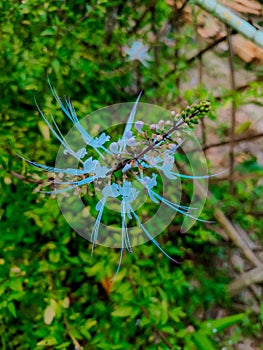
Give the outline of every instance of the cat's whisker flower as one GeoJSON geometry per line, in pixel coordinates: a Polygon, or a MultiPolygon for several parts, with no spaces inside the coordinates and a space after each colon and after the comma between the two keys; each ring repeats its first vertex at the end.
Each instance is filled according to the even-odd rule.
{"type": "Polygon", "coordinates": [[[120,269],[125,249],[132,254],[133,239],[130,235],[130,224],[136,221],[136,231],[139,227],[146,240],[150,240],[167,257],[174,262],[178,262],[165,252],[140,219],[135,203],[140,199],[142,193],[146,194],[154,205],[162,204],[190,219],[208,222],[192,215],[192,211],[198,209],[193,207],[174,203],[160,194],[161,174],[166,180],[177,181],[181,179],[194,180],[206,179],[213,175],[192,175],[177,173],[175,165],[175,154],[184,142],[184,138],[180,135],[180,130],[191,127],[209,111],[210,106],[209,101],[202,101],[186,108],[181,113],[171,112],[167,120],[163,119],[155,120],[137,120],[139,102],[142,92],[138,96],[127,119],[124,129],[120,137],[114,140],[105,132],[100,133],[98,137],[93,137],[84,127],[77,117],[76,112],[70,100],[66,98],[62,101],[49,81],[48,81],[52,94],[63,112],[72,123],[75,131],[78,132],[80,140],[84,141],[85,146],[75,150],[63,135],[52,115],[49,121],[36,102],[38,110],[52,133],[59,141],[63,147],[62,156],[70,160],[70,166],[66,168],[43,165],[19,156],[29,164],[41,170],[57,174],[51,184],[54,188],[44,193],[57,195],[63,193],[66,199],[72,189],[72,196],[80,196],[85,194],[77,192],[79,188],[93,190],[94,196],[96,188],[101,194],[95,208],[97,212],[93,228],[89,230],[89,237],[92,244],[92,254],[96,245],[101,243],[100,229],[107,211],[106,207],[111,208],[112,200],[118,209],[121,223],[120,248],[120,254],[114,280],[120,269]],[[78,162],[75,168],[72,159],[78,162]]]}

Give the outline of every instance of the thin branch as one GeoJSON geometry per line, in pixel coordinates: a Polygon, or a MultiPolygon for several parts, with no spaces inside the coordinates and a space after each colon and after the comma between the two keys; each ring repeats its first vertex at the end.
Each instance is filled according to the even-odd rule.
{"type": "MultiPolygon", "coordinates": [[[[201,86],[203,82],[203,63],[202,54],[199,58],[198,56],[198,75],[199,85],[201,86]]],[[[196,42],[198,43],[200,36],[198,32],[197,15],[196,10],[195,12],[195,7],[193,7],[193,19],[196,36],[196,42]]],[[[201,127],[202,139],[202,146],[205,147],[206,145],[206,129],[204,119],[201,119],[200,123],[201,127]]]]}
{"type": "Polygon", "coordinates": [[[188,0],[185,0],[181,7],[179,8],[177,13],[178,15],[183,11],[185,7],[188,3],[188,0]]]}
{"type": "MultiPolygon", "coordinates": [[[[259,138],[263,137],[263,133],[259,133],[261,134],[257,134],[249,136],[241,137],[243,138],[234,139],[234,142],[235,144],[240,142],[249,141],[259,138]]],[[[223,141],[221,142],[208,145],[207,144],[204,148],[203,146],[203,150],[206,150],[211,148],[224,146],[229,144],[232,141],[230,140],[226,141],[223,141]]],[[[196,150],[191,150],[194,151],[196,150]]]]}
{"type": "Polygon", "coordinates": [[[214,97],[216,101],[220,101],[233,96],[233,93],[238,92],[242,92],[251,87],[251,84],[256,83],[261,83],[263,82],[263,78],[259,77],[261,78],[255,79],[257,80],[250,81],[247,83],[238,87],[233,91],[228,91],[223,95],[218,95],[214,97]]]}
{"type": "MultiPolygon", "coordinates": [[[[220,38],[216,40],[209,45],[205,48],[200,51],[195,55],[187,60],[186,63],[188,65],[192,64],[196,59],[198,59],[204,55],[202,54],[204,54],[216,46],[220,43],[226,40],[227,36],[228,35],[225,35],[220,38]]],[[[168,72],[164,75],[164,79],[168,78],[170,75],[174,74],[174,69],[172,69],[172,70],[168,72]]]]}
{"type": "MultiPolygon", "coordinates": [[[[234,184],[233,180],[234,166],[234,156],[235,138],[236,116],[236,109],[235,98],[233,94],[232,98],[231,109],[231,117],[230,138],[230,149],[229,153],[230,171],[230,191],[233,196],[234,193],[234,184]]],[[[228,26],[227,28],[227,38],[229,49],[229,56],[228,54],[229,59],[230,81],[231,89],[232,91],[236,90],[235,74],[234,67],[234,55],[232,41],[230,28],[228,26]]]]}
{"type": "Polygon", "coordinates": [[[117,15],[118,7],[113,7],[108,9],[105,20],[105,44],[108,45],[109,45],[112,39],[112,36],[117,23],[117,15]]]}
{"type": "MultiPolygon", "coordinates": [[[[256,268],[249,272],[245,273],[234,281],[230,283],[228,290],[229,290],[230,295],[234,295],[238,293],[242,289],[254,283],[259,283],[263,281],[263,263],[259,259],[254,253],[250,247],[246,239],[243,238],[236,229],[231,222],[218,207],[218,202],[209,191],[205,188],[198,182],[196,184],[196,188],[198,195],[202,198],[207,198],[214,211],[214,215],[218,222],[225,231],[228,236],[238,248],[240,248],[244,255],[256,268]]],[[[183,168],[184,172],[187,173],[185,169],[183,168]]]]}
{"type": "Polygon", "coordinates": [[[207,197],[208,200],[210,200],[210,205],[212,205],[214,209],[214,215],[220,225],[222,226],[229,237],[234,243],[235,245],[241,249],[243,253],[252,264],[257,267],[263,268],[263,264],[257,257],[242,238],[237,231],[231,222],[218,207],[218,205],[217,200],[215,203],[215,199],[210,192],[207,191],[201,184],[197,182],[196,184],[196,188],[199,194],[202,198],[207,197]]]}
{"type": "Polygon", "coordinates": [[[129,36],[130,35],[136,33],[137,30],[140,24],[143,20],[147,14],[148,14],[152,7],[154,7],[158,1],[159,0],[150,0],[149,4],[146,7],[144,11],[138,19],[132,29],[128,31],[129,36]]]}
{"type": "Polygon", "coordinates": [[[237,294],[243,289],[250,286],[251,284],[263,282],[263,270],[262,266],[260,267],[254,268],[254,269],[244,273],[239,277],[230,283],[228,287],[228,290],[231,296],[233,296],[237,294]]]}
{"type": "Polygon", "coordinates": [[[253,313],[258,314],[260,314],[260,307],[256,305],[251,305],[251,306],[235,303],[231,305],[233,306],[233,307],[239,310],[246,312],[249,310],[250,311],[253,313]]]}
{"type": "Polygon", "coordinates": [[[164,333],[159,330],[156,330],[156,334],[158,334],[158,335],[163,341],[167,346],[169,349],[172,349],[172,345],[170,343],[166,338],[164,334],[164,333]]]}
{"type": "MultiPolygon", "coordinates": [[[[151,21],[152,31],[154,35],[154,39],[156,43],[157,41],[158,31],[156,25],[156,9],[157,8],[153,7],[151,9],[151,21]]],[[[159,66],[159,62],[158,49],[156,45],[155,44],[153,49],[154,53],[154,63],[155,67],[154,71],[156,74],[156,68],[160,67],[159,66]]]]}
{"type": "Polygon", "coordinates": [[[71,330],[67,319],[65,315],[64,320],[64,325],[65,323],[67,333],[71,339],[75,347],[75,350],[83,350],[83,347],[82,347],[74,336],[71,330]]]}
{"type": "Polygon", "coordinates": [[[190,64],[201,57],[208,51],[215,47],[216,46],[220,43],[226,40],[227,36],[228,35],[225,35],[221,37],[213,42],[205,48],[200,51],[194,56],[186,61],[187,64],[190,64]]]}
{"type": "Polygon", "coordinates": [[[234,225],[239,234],[242,238],[247,244],[251,250],[253,250],[257,249],[257,245],[255,243],[249,236],[243,228],[239,225],[235,223],[234,225]]]}
{"type": "MultiPolygon", "coordinates": [[[[176,35],[175,36],[174,55],[174,67],[173,71],[176,72],[175,81],[175,85],[177,89],[178,93],[177,101],[180,101],[180,82],[181,82],[178,68],[179,56],[179,51],[177,43],[178,39],[176,35]]],[[[180,17],[178,14],[179,12],[175,1],[173,7],[173,13],[172,22],[174,33],[177,27],[178,29],[177,22],[180,17]]]]}
{"type": "Polygon", "coordinates": [[[263,268],[263,264],[262,263],[253,252],[248,245],[243,239],[235,228],[231,222],[223,213],[218,207],[214,207],[214,215],[217,220],[225,230],[225,231],[236,246],[240,248],[246,257],[253,265],[258,267],[263,268]]]}
{"type": "Polygon", "coordinates": [[[43,180],[37,180],[26,177],[13,171],[10,171],[10,174],[15,177],[23,181],[24,182],[33,183],[42,184],[43,182],[43,180]]]}

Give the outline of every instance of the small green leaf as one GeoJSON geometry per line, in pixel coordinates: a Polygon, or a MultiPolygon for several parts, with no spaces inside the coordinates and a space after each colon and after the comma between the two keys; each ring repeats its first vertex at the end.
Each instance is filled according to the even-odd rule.
{"type": "Polygon", "coordinates": [[[98,325],[97,324],[97,321],[93,319],[90,319],[86,321],[85,324],[85,328],[88,330],[94,326],[98,325]]]}
{"type": "Polygon", "coordinates": [[[42,135],[45,140],[49,140],[50,138],[50,130],[46,123],[42,121],[40,121],[36,124],[38,124],[38,127],[42,135]]]}
{"type": "Polygon", "coordinates": [[[38,345],[36,346],[49,346],[56,345],[57,343],[57,341],[55,337],[49,336],[51,337],[47,337],[42,340],[36,344],[38,345]]]}
{"type": "Polygon", "coordinates": [[[56,59],[55,59],[51,62],[52,68],[53,66],[54,71],[58,73],[60,69],[60,62],[56,59]]]}
{"type": "Polygon", "coordinates": [[[112,312],[111,315],[117,317],[126,317],[131,315],[132,309],[131,307],[121,307],[123,308],[119,308],[112,312]]]}
{"type": "Polygon", "coordinates": [[[174,335],[175,331],[173,327],[169,326],[164,326],[160,328],[161,331],[166,333],[169,334],[174,335]]]}
{"type": "Polygon", "coordinates": [[[55,29],[49,28],[46,29],[39,35],[43,36],[47,36],[54,35],[55,31],[53,30],[55,29]]]}
{"type": "Polygon", "coordinates": [[[19,292],[23,291],[23,288],[21,280],[17,279],[12,279],[9,284],[9,286],[12,290],[17,291],[21,291],[19,292]]]}
{"type": "Polygon", "coordinates": [[[235,134],[237,134],[238,135],[243,133],[248,130],[252,123],[250,122],[252,121],[247,121],[237,126],[235,130],[235,134]]]}
{"type": "Polygon", "coordinates": [[[69,341],[67,342],[63,342],[62,344],[58,345],[56,345],[56,349],[60,349],[64,350],[70,348],[70,346],[73,344],[69,341]]]}
{"type": "Polygon", "coordinates": [[[10,312],[13,316],[14,317],[16,318],[17,317],[16,310],[15,306],[13,302],[9,302],[7,305],[7,307],[10,312]]]}
{"type": "Polygon", "coordinates": [[[166,324],[168,319],[168,304],[166,300],[162,300],[161,305],[160,303],[161,307],[161,322],[162,324],[166,324]]]}

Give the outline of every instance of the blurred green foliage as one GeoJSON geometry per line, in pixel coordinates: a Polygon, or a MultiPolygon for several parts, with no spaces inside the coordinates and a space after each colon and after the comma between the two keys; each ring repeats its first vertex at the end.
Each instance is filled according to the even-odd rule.
{"type": "MultiPolygon", "coordinates": [[[[229,280],[228,272],[223,263],[227,260],[227,249],[213,230],[197,223],[188,234],[179,233],[180,217],[158,238],[169,254],[182,260],[178,266],[171,263],[151,244],[135,247],[133,255],[126,255],[119,274],[114,284],[109,283],[119,260],[119,251],[97,246],[94,256],[90,256],[91,244],[71,230],[61,214],[55,199],[34,192],[38,182],[46,176],[26,166],[16,154],[47,164],[53,164],[59,143],[50,136],[39,116],[34,101],[34,95],[43,109],[54,110],[58,123],[65,132],[71,127],[53,105],[47,82],[48,75],[61,95],[70,95],[79,117],[106,105],[133,100],[141,88],[145,90],[143,101],[172,107],[180,92],[177,82],[188,68],[186,54],[180,53],[196,48],[194,29],[191,25],[182,25],[179,12],[165,1],[90,1],[2,0],[0,4],[1,20],[0,48],[1,52],[0,71],[1,96],[0,103],[0,180],[1,186],[0,209],[0,339],[1,349],[79,349],[79,344],[85,349],[186,349],[216,349],[226,346],[229,350],[240,338],[242,332],[254,336],[260,329],[259,319],[249,326],[249,315],[236,315],[214,320],[215,313],[220,307],[232,313],[231,302],[226,291],[229,280]],[[148,69],[136,61],[129,62],[123,53],[122,46],[129,46],[138,39],[151,47],[149,52],[153,59],[148,69]],[[240,323],[229,340],[224,329],[236,323],[240,323]],[[26,180],[29,172],[31,182],[26,180]]],[[[229,186],[227,182],[212,187],[215,196],[220,200],[226,213],[230,213],[244,228],[262,236],[263,221],[254,216],[255,205],[262,205],[262,190],[256,178],[236,182],[237,197],[229,196],[229,186]]],[[[184,99],[188,104],[198,99],[209,98],[213,104],[215,120],[216,109],[224,104],[213,97],[213,92],[200,87],[185,92],[184,99]]],[[[261,174],[262,170],[254,157],[240,172],[261,174]]],[[[245,97],[256,97],[260,86],[254,84],[245,97]]],[[[203,217],[211,218],[212,210],[208,207],[203,217]]]]}

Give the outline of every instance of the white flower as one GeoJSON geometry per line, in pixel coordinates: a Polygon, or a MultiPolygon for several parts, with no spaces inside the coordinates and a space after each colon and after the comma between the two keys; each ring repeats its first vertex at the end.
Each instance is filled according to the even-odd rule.
{"type": "Polygon", "coordinates": [[[143,44],[142,42],[138,41],[134,41],[131,48],[127,47],[128,46],[123,47],[123,50],[125,54],[129,56],[128,59],[130,61],[138,60],[146,67],[148,67],[148,62],[146,62],[151,60],[151,58],[149,54],[148,55],[149,46],[143,44]]]}

